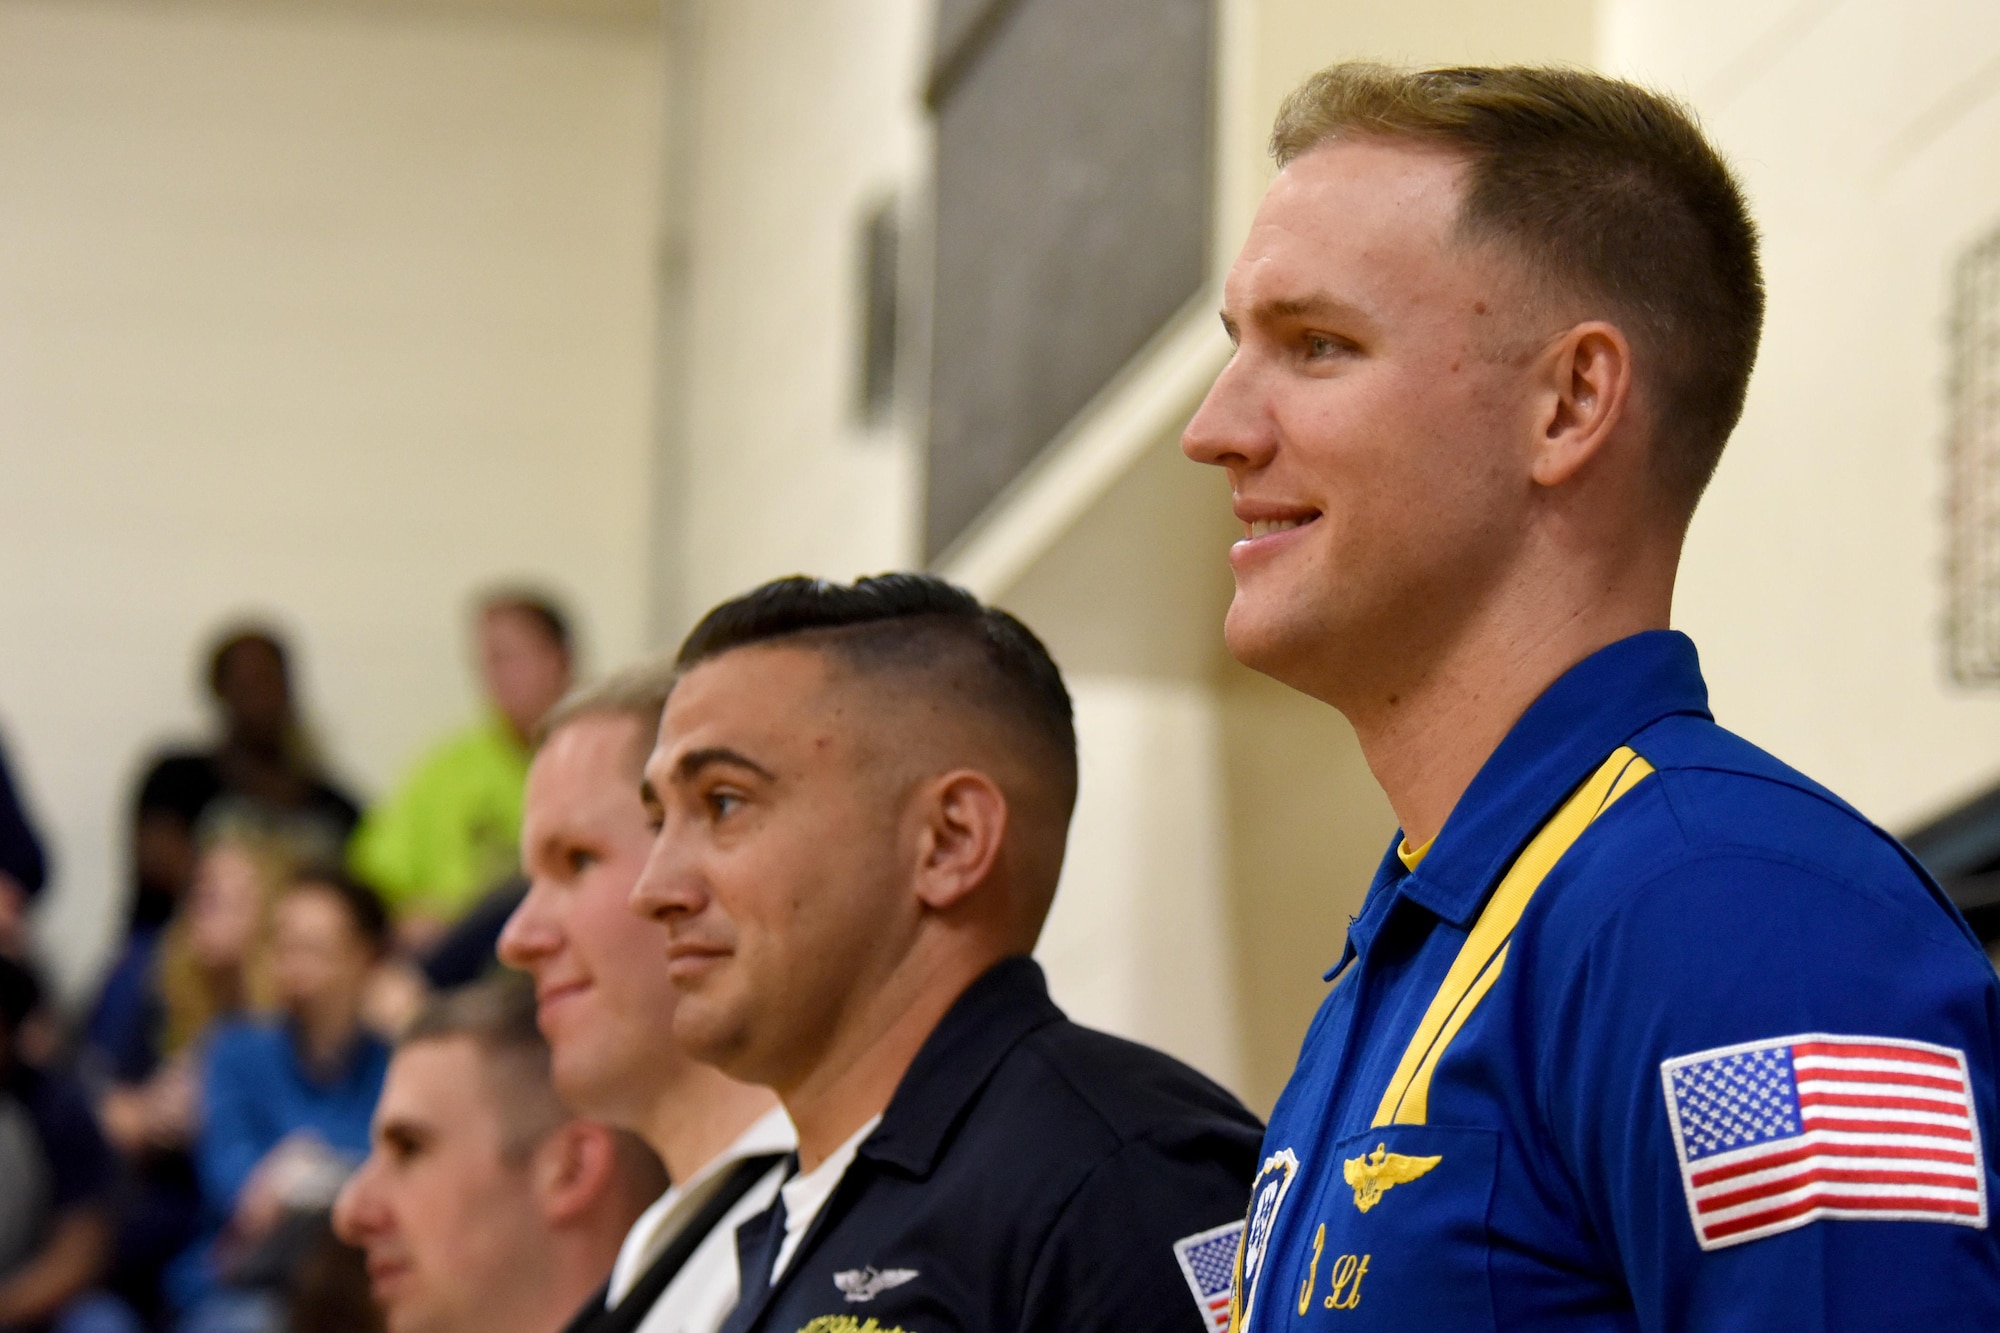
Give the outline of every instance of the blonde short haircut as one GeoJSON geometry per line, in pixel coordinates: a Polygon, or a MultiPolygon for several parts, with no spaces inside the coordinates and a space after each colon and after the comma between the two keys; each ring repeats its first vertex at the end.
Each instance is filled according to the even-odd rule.
{"type": "Polygon", "coordinates": [[[679,674],[672,661],[664,658],[639,663],[571,692],[550,711],[538,728],[536,740],[538,746],[563,727],[587,716],[626,716],[639,723],[643,738],[642,760],[658,730],[664,709],[679,674]]]}
{"type": "Polygon", "coordinates": [[[1654,403],[1654,465],[1668,498],[1685,515],[1693,511],[1741,414],[1761,332],[1765,302],[1756,231],[1739,183],[1682,104],[1631,83],[1573,69],[1511,66],[1404,70],[1373,63],[1350,61],[1313,74],[1284,101],[1272,132],[1271,151],[1281,168],[1329,141],[1369,137],[1431,145],[1460,156],[1467,166],[1458,232],[1466,240],[1493,242],[1517,254],[1540,289],[1621,327],[1638,351],[1639,379],[1654,403]]]}

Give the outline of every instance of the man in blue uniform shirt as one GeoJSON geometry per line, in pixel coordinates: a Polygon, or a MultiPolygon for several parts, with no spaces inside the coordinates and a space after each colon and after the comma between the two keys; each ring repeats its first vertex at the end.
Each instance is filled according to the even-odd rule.
{"type": "Polygon", "coordinates": [[[1733,176],[1678,106],[1630,85],[1578,72],[1517,69],[1402,71],[1348,64],[1318,73],[1286,101],[1272,140],[1280,168],[1225,288],[1224,319],[1237,349],[1183,440],[1190,458],[1226,468],[1245,537],[1230,553],[1237,587],[1225,628],[1236,657],[1344,712],[1403,826],[1375,879],[1267,1134],[1238,1263],[1234,1320],[1248,1328],[1633,1330],[2000,1328],[2000,1258],[1989,1216],[2000,985],[1956,912],[1902,848],[1829,792],[1713,723],[1692,643],[1665,628],[1686,524],[1741,410],[1764,307],[1754,229],[1733,176]]]}

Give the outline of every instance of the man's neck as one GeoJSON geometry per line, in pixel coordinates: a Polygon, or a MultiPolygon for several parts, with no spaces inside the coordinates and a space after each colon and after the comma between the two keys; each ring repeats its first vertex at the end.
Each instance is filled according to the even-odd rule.
{"type": "Polygon", "coordinates": [[[1634,634],[1667,627],[1671,584],[1661,597],[1605,599],[1558,617],[1526,623],[1499,615],[1476,624],[1428,659],[1421,673],[1344,697],[1337,704],[1354,726],[1363,754],[1398,818],[1410,848],[1422,847],[1436,836],[1478,772],[1530,705],[1569,669],[1599,649],[1634,634]]]}
{"type": "Polygon", "coordinates": [[[805,1076],[779,1091],[798,1133],[801,1171],[811,1171],[886,1108],[919,1051],[953,1004],[998,958],[953,956],[943,958],[907,959],[890,986],[872,996],[805,1076]]]}
{"type": "Polygon", "coordinates": [[[540,1254],[518,1254],[505,1282],[499,1284],[489,1308],[474,1326],[484,1333],[560,1333],[603,1284],[605,1274],[615,1257],[619,1237],[608,1240],[587,1227],[581,1234],[558,1233],[548,1236],[540,1254]]]}
{"type": "Polygon", "coordinates": [[[672,1088],[653,1103],[640,1134],[660,1157],[671,1181],[682,1185],[719,1156],[762,1116],[778,1104],[771,1090],[738,1082],[708,1066],[687,1061],[672,1082],[672,1088]]]}

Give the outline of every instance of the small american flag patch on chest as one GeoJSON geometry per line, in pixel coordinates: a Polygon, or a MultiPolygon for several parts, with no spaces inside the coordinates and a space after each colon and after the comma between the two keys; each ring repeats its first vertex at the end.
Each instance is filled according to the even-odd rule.
{"type": "Polygon", "coordinates": [[[1988,1219],[1982,1146],[1962,1051],[1892,1038],[1803,1034],[1690,1054],[1665,1061],[1661,1067],[1669,1118],[1696,1237],[1704,1250],[1731,1246],[1828,1218],[1943,1222],[1985,1228],[1988,1219]]]}

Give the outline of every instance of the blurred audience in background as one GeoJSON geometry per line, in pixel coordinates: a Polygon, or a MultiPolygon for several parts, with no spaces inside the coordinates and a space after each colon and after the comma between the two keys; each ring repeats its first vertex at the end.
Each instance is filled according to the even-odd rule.
{"type": "MultiPolygon", "coordinates": [[[[266,627],[237,627],[219,636],[205,661],[218,735],[210,746],[160,751],[148,761],[131,807],[133,898],[115,960],[73,1036],[40,997],[29,908],[49,877],[48,860],[0,756],[0,991],[7,1007],[0,1045],[0,1330],[58,1328],[64,1333],[368,1332],[381,1326],[359,1253],[333,1234],[329,1211],[335,1194],[364,1155],[393,1040],[432,997],[494,969],[494,941],[523,892],[517,848],[528,759],[541,721],[572,683],[572,641],[566,616],[545,597],[509,591],[480,599],[474,625],[487,715],[434,749],[365,825],[356,802],[324,774],[302,724],[284,642],[266,627]]],[[[516,1104],[486,1110],[506,1119],[505,1151],[486,1164],[508,1203],[486,1230],[418,1251],[422,1272],[459,1273],[497,1245],[565,1318],[603,1281],[624,1231],[666,1185],[659,1163],[642,1143],[556,1112],[530,993],[524,1004],[533,1050],[522,1056],[490,1000],[435,1007],[431,1024],[472,1024],[461,1042],[433,1030],[412,1053],[418,1085],[435,1057],[534,1073],[516,1104]],[[565,1189],[530,1193],[527,1159],[561,1165],[565,1189]]]]}
{"type": "Polygon", "coordinates": [[[13,958],[0,957],[0,1329],[50,1329],[58,1333],[129,1333],[141,1327],[133,1313],[97,1287],[109,1270],[115,1224],[114,1165],[81,1087],[57,1070],[45,1068],[19,1050],[18,1035],[40,1006],[41,988],[29,968],[13,958]]]}
{"type": "Polygon", "coordinates": [[[286,1289],[313,1236],[313,1216],[325,1212],[347,1173],[367,1153],[370,1121],[388,1062],[388,1047],[363,1025],[363,1002],[389,936],[386,915],[378,898],[363,886],[329,872],[306,871],[282,892],[272,911],[269,960],[276,1016],[228,1021],[215,1032],[203,1062],[200,1085],[203,1120],[194,1148],[203,1206],[203,1240],[177,1263],[169,1295],[182,1313],[180,1328],[201,1333],[276,1330],[286,1289]]]}
{"type": "Polygon", "coordinates": [[[136,917],[163,921],[191,879],[197,827],[217,809],[286,841],[302,863],[337,864],[361,814],[357,803],[325,777],[296,706],[286,646],[273,630],[254,626],[228,631],[211,650],[207,676],[210,693],[218,706],[221,735],[215,746],[199,750],[166,752],[155,759],[142,779],[135,804],[136,917]]]}
{"type": "Polygon", "coordinates": [[[350,862],[356,874],[380,890],[393,909],[399,940],[420,956],[440,949],[451,927],[497,893],[502,902],[479,915],[495,919],[478,930],[473,954],[490,959],[492,940],[518,892],[518,847],[523,791],[534,736],[544,716],[570,688],[573,669],[571,631],[566,617],[551,600],[536,594],[512,590],[489,594],[479,601],[475,619],[476,659],[489,710],[476,723],[442,741],[420,761],[394,794],[371,810],[354,837],[350,862]]]}
{"type": "Polygon", "coordinates": [[[29,948],[27,919],[29,907],[46,883],[49,869],[44,846],[27,814],[9,766],[4,748],[0,748],[0,956],[24,960],[29,948]]]}
{"type": "Polygon", "coordinates": [[[81,1063],[97,1090],[97,1109],[105,1131],[124,1161],[123,1207],[112,1287],[137,1308],[156,1318],[163,1307],[158,1275],[200,1233],[201,1198],[191,1151],[199,1121],[198,1073],[209,1040],[220,1023],[273,1013],[275,998],[270,942],[274,899],[293,874],[293,861],[270,834],[227,820],[207,826],[191,889],[163,932],[155,965],[112,1023],[101,1004],[86,1037],[81,1063]]]}
{"type": "Polygon", "coordinates": [[[123,1081],[143,1076],[132,1067],[140,1048],[152,1038],[149,1007],[157,1001],[154,957],[167,924],[194,881],[205,827],[219,825],[262,834],[298,863],[337,866],[360,815],[356,802],[323,775],[296,706],[285,645],[273,630],[251,626],[227,631],[207,656],[206,684],[217,709],[221,737],[209,748],[162,752],[149,763],[134,798],[131,831],[134,886],[126,938],[105,980],[87,1026],[88,1045],[109,1054],[123,1081]]]}
{"type": "Polygon", "coordinates": [[[372,1154],[341,1191],[334,1217],[339,1234],[365,1250],[372,1289],[391,1333],[556,1333],[603,1282],[628,1227],[668,1184],[660,1163],[640,1140],[566,1111],[552,1084],[549,1051],[536,1026],[534,987],[519,978],[501,976],[459,990],[434,1001],[398,1045],[374,1123],[372,1154]]]}

